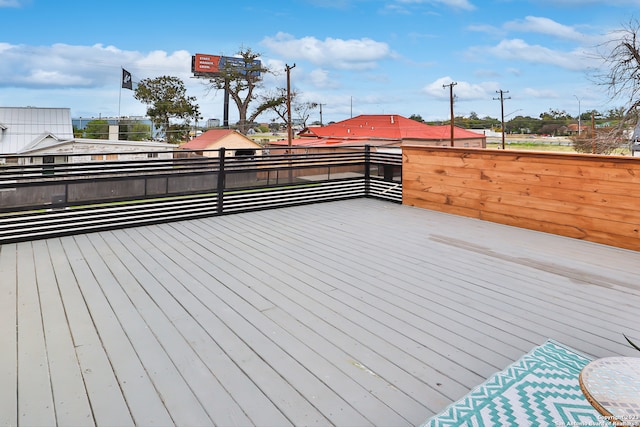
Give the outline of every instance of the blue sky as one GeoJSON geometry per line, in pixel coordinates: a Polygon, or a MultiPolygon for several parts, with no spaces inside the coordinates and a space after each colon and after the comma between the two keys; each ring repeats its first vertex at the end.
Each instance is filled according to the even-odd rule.
{"type": "MultiPolygon", "coordinates": [[[[262,80],[265,89],[285,86],[284,66],[296,64],[291,75],[292,85],[302,99],[323,104],[323,122],[336,121],[360,114],[418,114],[429,121],[449,118],[449,91],[442,86],[455,81],[455,114],[500,117],[499,90],[507,91],[504,109],[506,116],[529,115],[536,117],[549,109],[564,110],[572,115],[592,109],[603,111],[623,105],[623,101],[610,101],[604,88],[593,82],[594,68],[600,66],[592,52],[634,16],[640,17],[640,0],[484,0],[305,0],[218,2],[208,0],[154,1],[109,0],[103,1],[0,0],[0,106],[70,107],[73,117],[144,115],[147,107],[134,99],[131,91],[120,89],[121,66],[132,73],[134,81],[168,74],[184,80],[188,95],[196,97],[204,118],[222,118],[223,93],[208,90],[202,80],[192,78],[190,68],[191,56],[196,53],[232,56],[244,47],[261,53],[262,62],[275,72],[262,80]]],[[[232,103],[230,114],[232,121],[237,120],[237,111],[232,103]]],[[[272,116],[264,114],[258,121],[268,121],[272,116]]],[[[311,117],[311,121],[320,119],[317,110],[311,117]]]]}

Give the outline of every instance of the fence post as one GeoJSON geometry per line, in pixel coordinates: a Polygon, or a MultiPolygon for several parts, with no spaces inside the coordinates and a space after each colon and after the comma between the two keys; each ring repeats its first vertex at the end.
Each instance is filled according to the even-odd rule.
{"type": "Polygon", "coordinates": [[[219,157],[218,155],[219,163],[219,167],[217,183],[217,214],[219,215],[223,213],[224,205],[224,192],[226,183],[225,168],[225,149],[223,146],[219,151],[219,157]]]}
{"type": "Polygon", "coordinates": [[[371,167],[370,162],[370,145],[366,144],[364,148],[366,149],[364,150],[365,156],[365,192],[364,196],[369,198],[370,188],[370,171],[371,167]]]}

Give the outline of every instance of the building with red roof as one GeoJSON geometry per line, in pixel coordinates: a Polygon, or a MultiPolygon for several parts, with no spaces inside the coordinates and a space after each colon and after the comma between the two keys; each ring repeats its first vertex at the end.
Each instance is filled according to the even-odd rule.
{"type": "MultiPolygon", "coordinates": [[[[293,140],[292,145],[296,147],[337,147],[369,145],[373,147],[400,147],[404,142],[414,145],[451,146],[451,127],[447,125],[441,126],[433,126],[397,115],[360,115],[356,117],[322,127],[307,127],[298,134],[299,138],[293,140]]],[[[486,148],[486,136],[458,127],[454,127],[454,146],[486,148]]],[[[271,143],[272,146],[286,146],[289,142],[284,140],[271,143]]]]}
{"type": "Polygon", "coordinates": [[[260,145],[239,132],[234,130],[224,129],[213,129],[205,132],[199,136],[180,146],[181,149],[195,151],[197,154],[209,157],[218,157],[218,151],[213,151],[224,147],[227,151],[225,156],[230,157],[243,157],[261,155],[262,147],[260,145]]]}

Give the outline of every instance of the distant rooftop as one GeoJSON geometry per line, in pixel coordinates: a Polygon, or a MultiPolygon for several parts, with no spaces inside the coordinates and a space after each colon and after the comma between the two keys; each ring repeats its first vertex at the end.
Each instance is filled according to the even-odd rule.
{"type": "Polygon", "coordinates": [[[12,154],[20,151],[37,140],[52,134],[60,140],[74,139],[70,108],[48,108],[26,107],[0,107],[0,154],[12,154]]]}
{"type": "MultiPolygon", "coordinates": [[[[356,117],[322,127],[310,127],[301,132],[301,136],[313,136],[326,138],[371,139],[391,139],[395,140],[412,139],[421,139],[438,140],[450,138],[450,126],[433,126],[397,115],[360,115],[356,117]]],[[[477,139],[480,135],[462,128],[454,127],[454,138],[459,139],[477,139]]]]}

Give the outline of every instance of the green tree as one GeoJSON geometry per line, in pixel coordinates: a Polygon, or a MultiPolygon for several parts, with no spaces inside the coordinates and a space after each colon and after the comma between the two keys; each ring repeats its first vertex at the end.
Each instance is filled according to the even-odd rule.
{"type": "Polygon", "coordinates": [[[218,90],[226,90],[237,106],[239,115],[239,131],[245,135],[248,130],[248,124],[254,122],[257,117],[269,107],[269,105],[261,104],[249,117],[248,114],[250,104],[257,99],[256,89],[259,85],[263,74],[271,72],[257,59],[261,56],[248,48],[239,50],[237,61],[233,62],[227,61],[220,70],[219,74],[210,80],[210,88],[218,90]]]}
{"type": "Polygon", "coordinates": [[[199,106],[195,103],[196,99],[186,95],[186,89],[182,80],[176,77],[168,76],[162,76],[151,79],[143,79],[138,83],[134,97],[145,104],[150,105],[147,109],[147,114],[157,128],[165,134],[165,141],[175,143],[185,139],[185,132],[191,119],[200,120],[199,106]]]}
{"type": "Polygon", "coordinates": [[[564,110],[549,109],[549,111],[544,113],[540,114],[540,119],[549,121],[553,121],[562,122],[571,119],[571,116],[564,110]]]}
{"type": "Polygon", "coordinates": [[[409,119],[414,120],[419,122],[424,123],[424,121],[420,114],[411,114],[413,115],[409,116],[409,119]]]}
{"type": "Polygon", "coordinates": [[[120,140],[139,141],[151,140],[151,129],[150,125],[134,120],[124,120],[119,123],[120,140]]]}
{"type": "Polygon", "coordinates": [[[109,135],[109,123],[105,120],[99,119],[97,120],[92,120],[89,122],[87,124],[84,131],[84,137],[91,139],[108,139],[109,135]]]}

